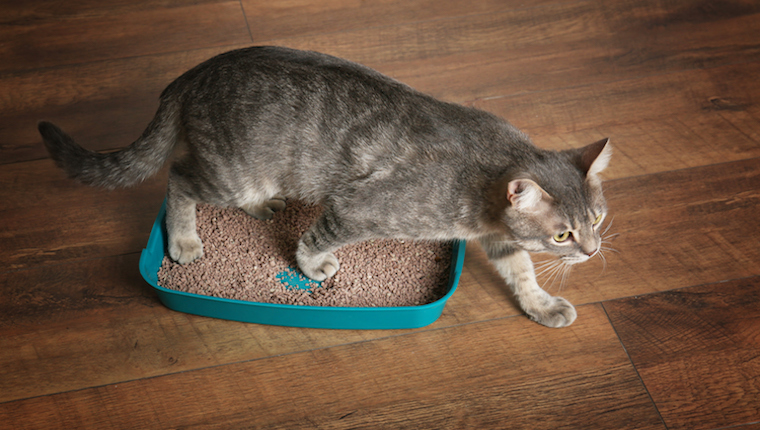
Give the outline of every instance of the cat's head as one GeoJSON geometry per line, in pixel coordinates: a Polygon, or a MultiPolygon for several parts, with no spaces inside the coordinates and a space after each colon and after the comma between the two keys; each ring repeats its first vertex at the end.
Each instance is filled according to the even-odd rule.
{"type": "Polygon", "coordinates": [[[608,138],[584,147],[565,151],[545,151],[525,172],[510,179],[506,186],[507,206],[506,210],[507,220],[513,237],[522,248],[531,252],[544,252],[554,254],[567,264],[574,264],[586,261],[600,250],[601,244],[600,229],[607,214],[607,208],[598,174],[607,167],[611,154],[608,138]]]}

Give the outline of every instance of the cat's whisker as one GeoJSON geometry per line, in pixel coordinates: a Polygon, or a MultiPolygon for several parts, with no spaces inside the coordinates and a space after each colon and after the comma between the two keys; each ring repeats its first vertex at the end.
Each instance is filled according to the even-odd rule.
{"type": "Polygon", "coordinates": [[[541,268],[539,272],[537,272],[535,276],[538,278],[540,276],[548,272],[549,274],[559,266],[562,262],[560,260],[556,260],[541,268]]]}
{"type": "Polygon", "coordinates": [[[557,263],[559,261],[555,259],[549,259],[547,260],[541,261],[534,264],[534,267],[537,269],[543,268],[557,263]]]}
{"type": "Polygon", "coordinates": [[[546,278],[544,281],[548,280],[553,271],[557,266],[557,261],[555,260],[548,264],[539,270],[538,269],[534,270],[535,275],[536,279],[540,278],[545,276],[546,278]]]}
{"type": "Polygon", "coordinates": [[[611,247],[613,241],[609,239],[613,239],[619,235],[617,233],[613,235],[603,236],[601,239],[601,248],[607,250],[611,250],[616,252],[618,251],[611,247]]]}
{"type": "Polygon", "coordinates": [[[551,267],[551,270],[547,274],[547,279],[543,282],[542,287],[545,290],[551,290],[557,280],[561,278],[561,275],[568,266],[566,263],[560,260],[557,260],[557,264],[551,267]],[[548,289],[545,285],[549,284],[548,289]]]}
{"type": "Polygon", "coordinates": [[[555,267],[546,277],[544,281],[540,284],[542,288],[546,290],[551,288],[553,286],[556,275],[559,270],[559,267],[555,267]]]}
{"type": "Polygon", "coordinates": [[[559,269],[559,266],[555,266],[551,272],[547,275],[547,277],[541,285],[541,288],[545,290],[546,291],[550,290],[554,283],[554,279],[556,274],[559,269]],[[549,284],[548,286],[547,288],[547,284],[549,284]]]}
{"type": "Polygon", "coordinates": [[[610,243],[616,239],[619,235],[619,233],[614,233],[616,234],[610,234],[602,237],[602,240],[606,242],[610,243]]]}
{"type": "Polygon", "coordinates": [[[603,237],[604,237],[608,231],[609,231],[613,224],[614,220],[614,216],[613,216],[608,224],[605,228],[605,230],[599,235],[603,237]]]}
{"type": "Polygon", "coordinates": [[[600,249],[598,254],[603,264],[602,270],[600,274],[600,277],[606,271],[607,263],[607,259],[605,255],[604,254],[604,247],[600,248],[600,249]]]}
{"type": "Polygon", "coordinates": [[[562,270],[561,278],[558,292],[561,292],[564,287],[567,283],[567,281],[569,278],[570,273],[572,269],[572,265],[564,264],[562,270]]]}
{"type": "Polygon", "coordinates": [[[534,264],[534,270],[540,270],[552,265],[555,264],[557,260],[545,260],[547,261],[542,261],[534,264]]]}
{"type": "Polygon", "coordinates": [[[610,252],[619,253],[619,251],[611,246],[614,239],[618,237],[621,233],[609,233],[614,221],[614,217],[613,217],[600,235],[601,241],[598,254],[603,263],[602,269],[599,275],[600,276],[605,273],[607,266],[608,261],[605,252],[610,252]]]}

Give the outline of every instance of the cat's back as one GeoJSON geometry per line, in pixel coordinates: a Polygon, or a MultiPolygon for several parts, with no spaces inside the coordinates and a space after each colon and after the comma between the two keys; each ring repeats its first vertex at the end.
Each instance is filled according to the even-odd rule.
{"type": "Polygon", "coordinates": [[[236,97],[242,97],[254,93],[260,96],[266,91],[271,91],[281,97],[286,97],[296,92],[313,91],[334,91],[342,88],[355,89],[359,88],[366,92],[391,92],[404,91],[415,92],[411,88],[366,66],[333,56],[316,52],[271,46],[258,46],[230,51],[216,56],[202,63],[180,76],[165,90],[165,94],[190,95],[197,101],[198,96],[204,94],[225,95],[228,102],[236,97]]]}
{"type": "MultiPolygon", "coordinates": [[[[363,65],[321,53],[277,47],[251,47],[221,54],[188,71],[167,88],[164,95],[176,95],[183,101],[182,115],[186,133],[198,137],[190,144],[202,159],[205,154],[226,154],[224,168],[231,163],[256,170],[287,172],[291,188],[303,188],[305,184],[329,184],[354,178],[382,178],[384,182],[404,180],[403,172],[416,172],[412,182],[426,183],[470,177],[486,170],[501,169],[535,153],[528,138],[499,117],[471,108],[437,100],[363,65]]],[[[317,194],[316,185],[313,190],[300,194],[317,194]]]]}

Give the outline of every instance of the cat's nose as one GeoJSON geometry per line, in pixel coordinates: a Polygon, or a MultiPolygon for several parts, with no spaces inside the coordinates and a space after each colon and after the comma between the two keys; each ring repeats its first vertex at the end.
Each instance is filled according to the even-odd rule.
{"type": "Polygon", "coordinates": [[[589,257],[593,257],[599,250],[598,246],[597,248],[595,248],[591,251],[585,250],[585,249],[583,250],[584,254],[585,254],[589,257]]]}

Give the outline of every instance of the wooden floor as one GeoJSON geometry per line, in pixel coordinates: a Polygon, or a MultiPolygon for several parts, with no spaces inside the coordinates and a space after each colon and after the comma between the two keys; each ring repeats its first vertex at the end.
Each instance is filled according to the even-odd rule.
{"type": "Polygon", "coordinates": [[[267,1],[245,0],[27,0],[0,2],[0,427],[11,429],[145,428],[616,429],[760,429],[760,3],[754,0],[383,0],[267,1]],[[38,119],[55,121],[89,148],[114,149],[137,139],[155,111],[160,90],[183,71],[217,53],[258,43],[312,49],[359,61],[444,100],[475,106],[501,115],[530,134],[538,146],[557,149],[579,146],[610,136],[616,152],[605,176],[617,252],[577,267],[560,293],[577,306],[579,317],[570,328],[548,329],[527,320],[476,244],[468,244],[461,284],[437,322],[420,330],[338,331],[262,326],[191,316],[166,309],[138,273],[138,259],[165,193],[165,171],[136,189],[108,192],[69,182],[47,157],[35,129],[38,119]]]}

